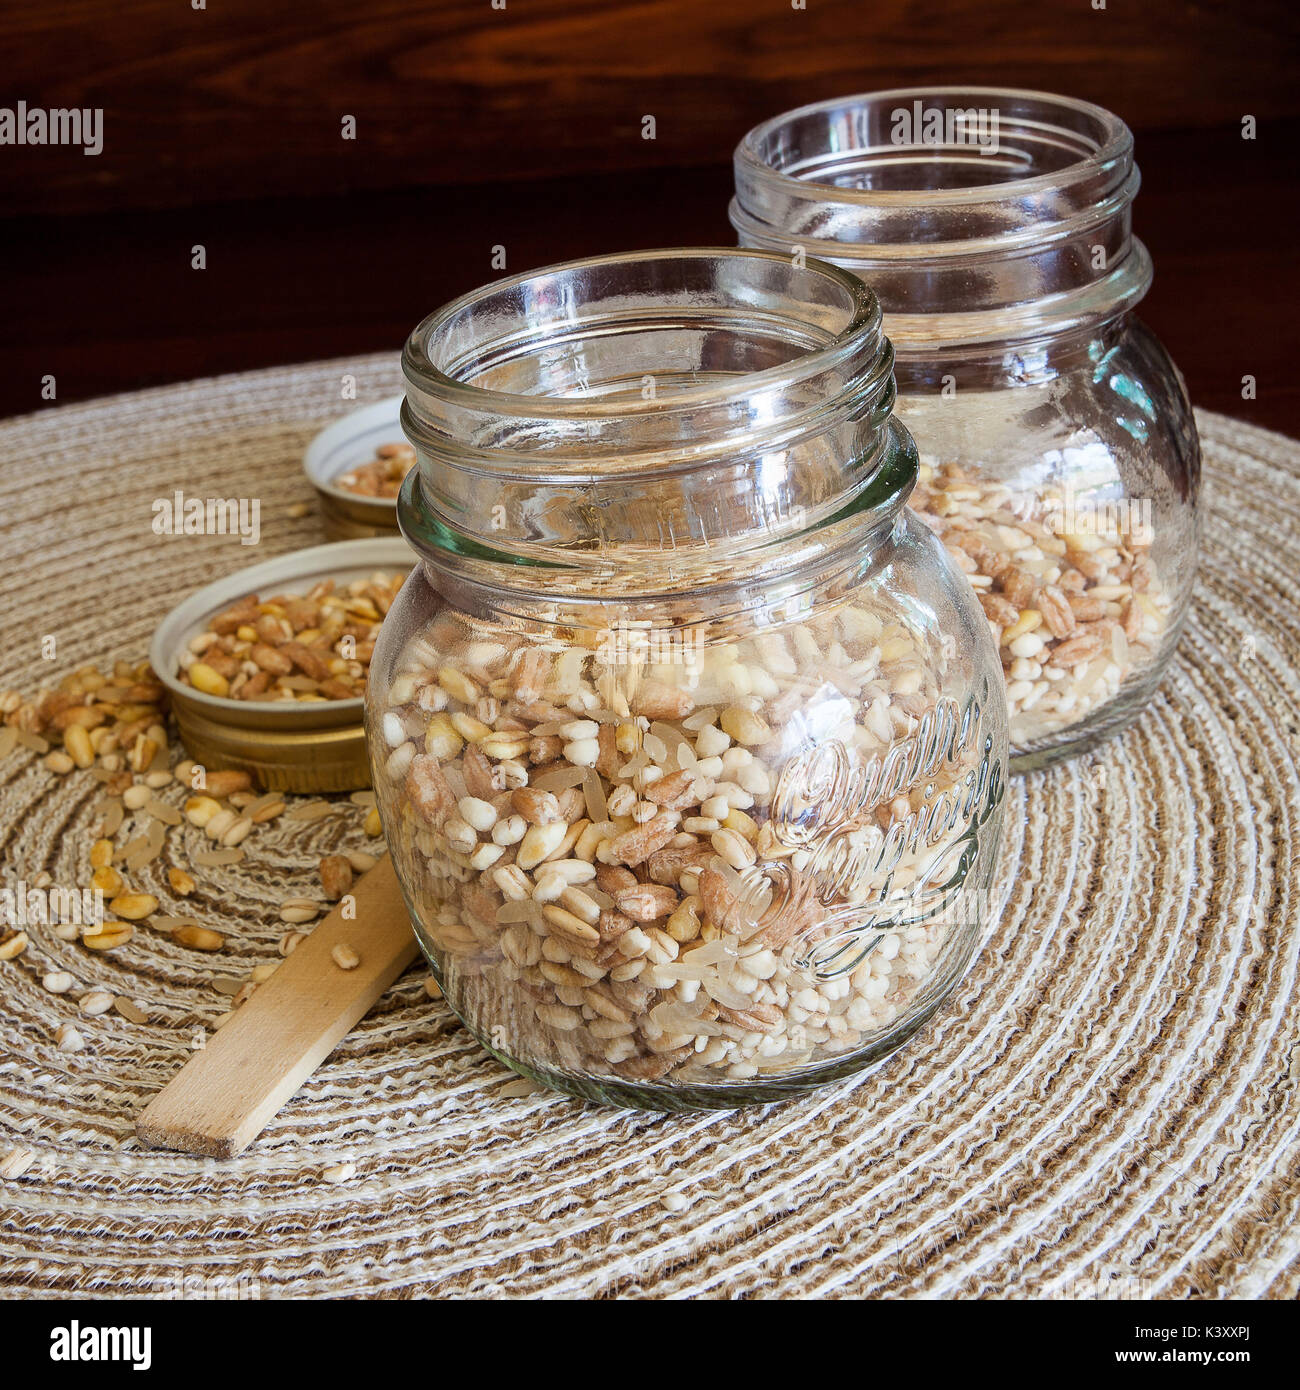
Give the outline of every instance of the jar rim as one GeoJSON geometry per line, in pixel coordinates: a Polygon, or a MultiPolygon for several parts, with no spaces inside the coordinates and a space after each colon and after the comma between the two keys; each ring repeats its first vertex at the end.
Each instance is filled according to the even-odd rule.
{"type": "Polygon", "coordinates": [[[677,248],[592,257],[515,275],[458,299],[423,321],[408,340],[403,360],[408,384],[401,425],[417,452],[420,496],[451,531],[491,550],[564,552],[595,570],[636,553],[671,554],[676,568],[722,562],[767,540],[794,535],[831,517],[866,486],[888,447],[887,426],[895,397],[892,351],[876,295],[849,272],[821,261],[735,248],[677,248]]]}
{"type": "Polygon", "coordinates": [[[1131,132],[1118,116],[1091,102],[1028,89],[976,86],[917,86],[832,98],[777,115],[746,133],[734,152],[735,192],[728,213],[742,245],[787,252],[798,245],[867,279],[883,306],[885,329],[900,356],[925,355],[935,343],[981,345],[1031,341],[1114,319],[1140,301],[1151,281],[1151,261],[1131,231],[1131,207],[1140,185],[1131,132]]]}
{"type": "Polygon", "coordinates": [[[652,417],[673,409],[718,406],[765,389],[777,389],[834,370],[865,349],[877,350],[883,340],[881,308],[875,294],[852,273],[811,255],[795,266],[790,257],[775,251],[728,247],[688,247],[619,252],[558,262],[505,277],[455,298],[422,320],[407,338],[402,355],[403,372],[408,385],[432,399],[449,405],[506,416],[516,415],[576,422],[599,419],[652,417]],[[685,264],[691,260],[741,263],[767,261],[833,286],[844,294],[846,322],[830,341],[774,366],[739,374],[725,382],[674,391],[668,400],[514,393],[485,388],[460,379],[435,364],[429,352],[433,334],[446,329],[468,311],[545,279],[600,267],[632,266],[654,262],[685,264]]]}
{"type": "Polygon", "coordinates": [[[724,615],[735,602],[750,604],[755,584],[788,586],[795,592],[813,575],[825,575],[881,562],[868,538],[896,524],[918,478],[919,457],[914,439],[895,417],[887,425],[888,444],[879,464],[836,514],[798,533],[763,537],[706,579],[688,571],[658,576],[659,584],[645,567],[645,556],[622,553],[612,570],[599,553],[533,545],[501,549],[486,538],[457,530],[426,497],[416,468],[404,478],[397,505],[399,530],[422,564],[439,572],[442,584],[458,584],[464,593],[494,591],[498,605],[506,592],[522,595],[529,601],[567,604],[575,613],[588,606],[594,611],[633,592],[642,604],[679,604],[685,595],[713,601],[712,618],[724,615]]]}
{"type": "Polygon", "coordinates": [[[959,207],[999,199],[1016,199],[1086,179],[1101,168],[1131,156],[1133,141],[1129,128],[1119,116],[1092,102],[1034,89],[991,86],[937,85],[884,89],[822,100],[785,111],[749,129],[736,147],[734,159],[754,180],[777,188],[826,190],[822,200],[885,208],[910,208],[923,199],[929,206],[959,207]],[[761,153],[763,142],[792,121],[849,106],[909,101],[933,97],[970,96],[1028,101],[1091,120],[1099,132],[1093,148],[1058,169],[1017,179],[995,180],[953,188],[922,188],[904,189],[850,188],[824,180],[790,174],[772,164],[761,153]]]}

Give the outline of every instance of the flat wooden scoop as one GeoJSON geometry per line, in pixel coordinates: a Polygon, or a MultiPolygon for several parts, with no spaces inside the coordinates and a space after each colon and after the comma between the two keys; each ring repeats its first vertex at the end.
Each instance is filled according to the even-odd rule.
{"type": "Polygon", "coordinates": [[[354,916],[343,917],[345,899],[306,936],[276,971],[146,1107],[137,1120],[136,1132],[143,1144],[225,1159],[240,1154],[419,952],[390,858],[385,856],[353,884],[354,916]],[[351,947],[360,957],[359,966],[343,970],[331,956],[335,946],[351,947]]]}

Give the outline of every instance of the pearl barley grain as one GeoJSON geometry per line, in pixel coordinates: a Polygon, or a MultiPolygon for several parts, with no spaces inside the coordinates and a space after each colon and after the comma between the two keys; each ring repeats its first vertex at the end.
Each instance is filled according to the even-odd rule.
{"type": "Polygon", "coordinates": [[[474,830],[481,833],[489,832],[497,822],[497,812],[490,802],[471,796],[467,796],[460,799],[458,806],[462,819],[474,830]]]}
{"type": "Polygon", "coordinates": [[[322,905],[310,899],[304,898],[292,898],[284,901],[281,906],[279,915],[282,921],[296,925],[305,923],[312,920],[319,915],[322,905]]]}
{"type": "Polygon", "coordinates": [[[356,969],[361,964],[361,957],[351,945],[344,943],[339,943],[332,948],[331,956],[336,966],[342,970],[349,971],[356,969]]]}

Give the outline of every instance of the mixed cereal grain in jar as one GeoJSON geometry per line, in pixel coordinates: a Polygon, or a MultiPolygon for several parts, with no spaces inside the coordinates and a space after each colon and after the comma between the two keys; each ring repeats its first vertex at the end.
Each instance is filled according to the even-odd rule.
{"type": "Polygon", "coordinates": [[[1086,529],[1070,529],[1068,488],[1050,484],[1021,495],[1004,484],[982,480],[977,472],[952,463],[937,467],[923,463],[910,505],[941,540],[974,587],[997,641],[1006,683],[1013,738],[1023,749],[1048,746],[1060,735],[1111,709],[1126,680],[1157,667],[1170,637],[1174,601],[1150,555],[1154,535],[1149,526],[1127,524],[1127,510],[1091,521],[1086,529]]]}
{"type": "Polygon", "coordinates": [[[994,88],[889,90],[828,101],[782,114],[750,131],[736,150],[732,218],[742,245],[822,257],[861,276],[879,297],[896,354],[897,414],[921,446],[922,477],[911,503],[975,585],[997,641],[1007,687],[1013,770],[1027,769],[1084,751],[1123,727],[1145,707],[1172,656],[1190,599],[1196,560],[1200,458],[1195,424],[1181,377],[1158,341],[1131,313],[1152,282],[1151,257],[1130,230],[1138,179],[1130,132],[1116,116],[1088,103],[1041,93],[994,88]]]}
{"type": "Polygon", "coordinates": [[[835,268],[756,253],[677,251],[599,258],[511,279],[457,301],[424,322],[408,342],[406,427],[420,459],[398,502],[403,531],[422,561],[387,617],[373,660],[366,712],[379,809],[416,929],[448,1001],[486,1047],[517,1069],[576,1095],[657,1108],[725,1106],[777,1097],[859,1069],[899,1045],[941,1006],[968,965],[986,903],[1000,823],[1006,760],[1005,700],[995,648],[980,604],[937,538],[903,507],[918,474],[914,446],[892,417],[891,355],[871,293],[835,268]]]}

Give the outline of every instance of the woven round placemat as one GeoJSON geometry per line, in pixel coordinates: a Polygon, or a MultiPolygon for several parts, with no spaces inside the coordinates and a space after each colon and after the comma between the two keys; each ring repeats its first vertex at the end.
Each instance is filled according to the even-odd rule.
{"type": "MultiPolygon", "coordinates": [[[[936,1021],[874,1072],[795,1102],[744,1112],[666,1117],[598,1108],[523,1087],[424,994],[420,968],[401,979],[241,1159],[221,1163],[140,1148],[133,1120],[230,1003],[210,983],[276,957],[278,900],[315,887],[314,864],[328,846],[365,847],[361,809],[344,798],[323,821],[278,824],[246,842],[247,862],[209,874],[186,909],[231,933],[222,953],[201,956],[146,928],[118,952],[95,956],[36,927],[27,953],[0,966],[0,1155],[30,1152],[25,1172],[0,1181],[0,1294],[69,1296],[802,1295],[1145,1297],[1295,1296],[1300,1289],[1300,1000],[1297,996],[1300,697],[1300,445],[1276,435],[1203,414],[1205,548],[1193,615],[1173,670],[1140,723],[1091,757],[1012,783],[993,918],[972,971],[936,1021]],[[77,996],[95,985],[138,1003],[148,1021],[78,1015],[77,996]],[[80,1053],[56,1049],[58,1025],[74,1018],[87,1043],[80,1053]],[[79,988],[55,996],[40,983],[49,969],[71,971],[79,988]]],[[[341,384],[354,377],[361,402],[400,389],[395,359],[379,357],[252,373],[55,410],[0,425],[0,546],[7,575],[0,685],[30,691],[83,663],[143,657],[153,625],[184,591],[251,561],[322,539],[316,517],[289,510],[311,496],[298,464],[312,430],[349,407],[341,384]],[[152,501],[178,487],[194,497],[261,497],[262,542],[152,534],[152,501]]],[[[99,797],[89,773],[56,779],[22,748],[0,764],[0,875],[81,885],[99,797]]],[[[185,826],[139,877],[168,904],[167,863],[185,861],[199,834],[185,826]]]]}

